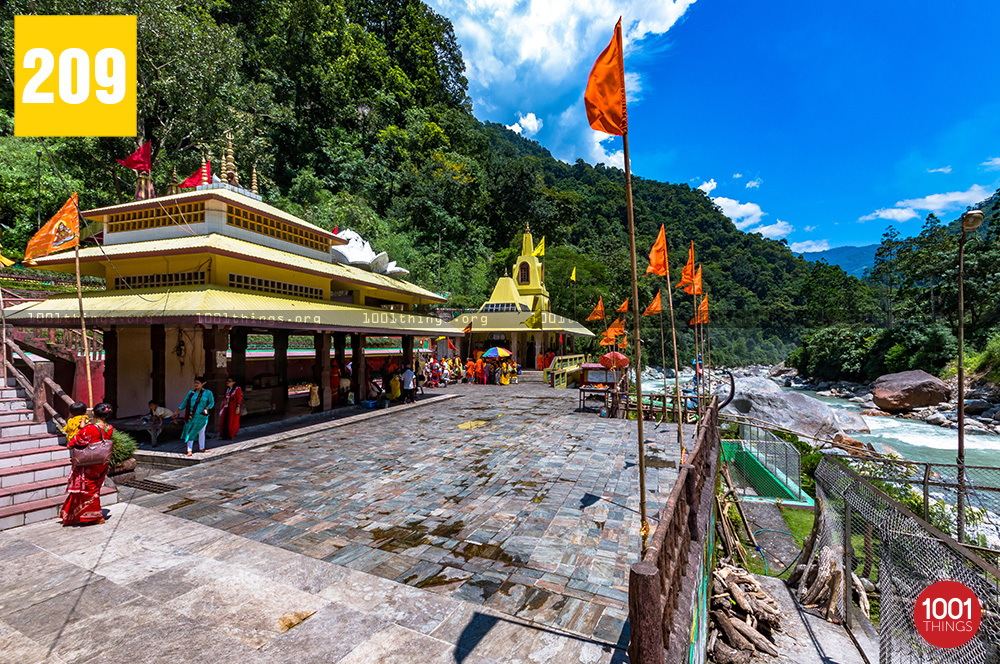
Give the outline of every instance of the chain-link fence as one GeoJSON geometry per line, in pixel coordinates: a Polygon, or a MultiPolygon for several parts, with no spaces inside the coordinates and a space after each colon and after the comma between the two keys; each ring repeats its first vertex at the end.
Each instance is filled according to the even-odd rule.
{"type": "Polygon", "coordinates": [[[744,496],[774,501],[811,504],[812,500],[801,488],[801,455],[795,445],[779,438],[768,428],[757,423],[731,417],[721,422],[723,462],[728,465],[739,492],[744,496]]]}
{"type": "Polygon", "coordinates": [[[1000,571],[919,517],[841,460],[826,456],[816,471],[818,533],[800,577],[800,600],[815,601],[817,584],[826,573],[831,583],[841,583],[839,591],[826,594],[830,617],[836,617],[850,629],[862,628],[869,621],[877,625],[881,664],[912,664],[935,663],[986,664],[1000,661],[1000,571]],[[914,620],[915,601],[924,589],[938,580],[957,580],[974,591],[982,603],[982,628],[973,639],[960,648],[945,650],[932,647],[918,634],[914,620]]]}

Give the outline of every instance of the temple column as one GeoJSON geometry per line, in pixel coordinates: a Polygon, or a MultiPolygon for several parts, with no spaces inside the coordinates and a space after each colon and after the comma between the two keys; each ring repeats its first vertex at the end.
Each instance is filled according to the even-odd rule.
{"type": "Polygon", "coordinates": [[[236,383],[245,391],[247,379],[247,372],[246,355],[248,344],[248,337],[249,329],[245,327],[233,327],[229,333],[229,342],[231,353],[231,357],[230,372],[236,383]]]}
{"type": "Polygon", "coordinates": [[[367,395],[367,368],[364,354],[365,342],[365,335],[354,333],[352,335],[352,369],[353,387],[355,395],[355,403],[359,404],[367,395]]]}
{"type": "Polygon", "coordinates": [[[339,372],[343,376],[345,375],[346,361],[346,333],[342,332],[334,332],[333,336],[335,359],[337,363],[339,372]]]}
{"type": "Polygon", "coordinates": [[[404,335],[402,338],[402,365],[400,369],[402,371],[408,368],[412,369],[413,365],[413,335],[404,335]]]}
{"type": "Polygon", "coordinates": [[[152,355],[152,369],[150,374],[151,386],[151,399],[161,406],[167,407],[166,382],[166,333],[164,324],[152,324],[150,330],[150,348],[152,355]]]}
{"type": "Polygon", "coordinates": [[[318,385],[321,403],[320,408],[324,411],[332,409],[332,399],[330,383],[330,360],[331,338],[329,332],[314,333],[314,340],[315,356],[313,368],[313,381],[318,385]]]}
{"type": "Polygon", "coordinates": [[[211,391],[214,397],[215,404],[209,415],[207,431],[215,434],[218,430],[218,414],[226,387],[225,383],[228,376],[227,366],[228,332],[219,325],[213,325],[202,330],[203,345],[205,356],[205,367],[203,375],[206,380],[205,388],[211,391]]]}
{"type": "Polygon", "coordinates": [[[103,331],[104,363],[104,391],[103,400],[112,407],[112,412],[117,416],[118,376],[118,326],[111,326],[103,331]]]}
{"type": "Polygon", "coordinates": [[[284,414],[286,410],[288,396],[287,392],[288,388],[288,361],[287,354],[290,332],[287,330],[275,330],[272,335],[272,339],[274,350],[274,356],[275,372],[278,378],[279,390],[277,401],[277,409],[279,413],[284,414]]]}

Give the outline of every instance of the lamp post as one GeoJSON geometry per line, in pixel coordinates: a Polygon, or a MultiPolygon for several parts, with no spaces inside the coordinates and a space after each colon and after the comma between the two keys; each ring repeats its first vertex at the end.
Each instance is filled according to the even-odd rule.
{"type": "Polygon", "coordinates": [[[958,470],[957,527],[957,538],[960,543],[964,543],[965,525],[965,450],[964,441],[965,411],[964,402],[965,398],[964,371],[964,249],[968,232],[974,232],[982,223],[985,215],[979,210],[971,210],[964,213],[961,218],[961,234],[959,246],[958,289],[958,404],[958,443],[957,462],[958,470]]]}

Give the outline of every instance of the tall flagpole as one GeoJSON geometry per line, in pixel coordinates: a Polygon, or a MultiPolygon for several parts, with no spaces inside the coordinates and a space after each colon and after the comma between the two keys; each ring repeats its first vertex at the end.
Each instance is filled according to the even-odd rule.
{"type": "Polygon", "coordinates": [[[681,458],[684,463],[685,451],[683,432],[683,404],[679,378],[679,366],[674,309],[672,299],[672,293],[673,287],[669,275],[669,267],[668,269],[667,281],[668,289],[668,298],[670,314],[673,349],[675,377],[675,403],[677,414],[678,438],[678,445],[681,452],[681,458]]]}
{"type": "Polygon", "coordinates": [[[637,408],[638,442],[639,475],[640,491],[641,543],[642,553],[645,554],[650,528],[647,520],[644,443],[644,425],[641,376],[641,351],[637,273],[635,230],[632,196],[629,151],[627,131],[622,132],[625,173],[626,196],[631,269],[633,312],[633,321],[637,408]]]}
{"type": "Polygon", "coordinates": [[[5,305],[4,301],[3,288],[0,286],[0,377],[3,381],[3,388],[8,387],[7,382],[7,368],[6,364],[7,354],[7,339],[6,332],[5,305]]]}
{"type": "Polygon", "coordinates": [[[666,401],[667,397],[666,378],[665,371],[666,367],[665,352],[665,345],[663,327],[662,302],[662,294],[661,297],[661,303],[659,314],[661,345],[661,367],[663,370],[663,400],[664,410],[663,417],[665,420],[666,414],[666,401]]]}
{"type": "MultiPolygon", "coordinates": [[[[74,250],[76,282],[81,330],[83,340],[83,348],[85,361],[88,395],[88,408],[94,408],[93,390],[87,333],[84,316],[84,310],[82,298],[82,291],[80,271],[79,250],[79,230],[78,233],[77,243],[74,250]]],[[[78,215],[78,225],[79,223],[79,212],[78,215]]]]}

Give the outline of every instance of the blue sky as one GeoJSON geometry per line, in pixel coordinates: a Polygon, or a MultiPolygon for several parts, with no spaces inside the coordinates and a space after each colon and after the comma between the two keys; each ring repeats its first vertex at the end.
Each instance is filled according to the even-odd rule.
{"type": "Polygon", "coordinates": [[[429,0],[430,5],[452,20],[466,60],[475,115],[481,119],[502,123],[543,144],[559,159],[621,164],[621,139],[590,130],[581,100],[591,64],[608,42],[619,14],[623,17],[632,168],[635,175],[704,188],[740,228],[787,240],[796,251],[877,242],[888,224],[896,224],[903,235],[915,234],[930,211],[947,221],[1000,187],[1000,62],[993,42],[1000,33],[1000,3],[994,0],[822,2],[748,2],[737,0],[675,0],[616,2],[594,0],[429,0]]]}

